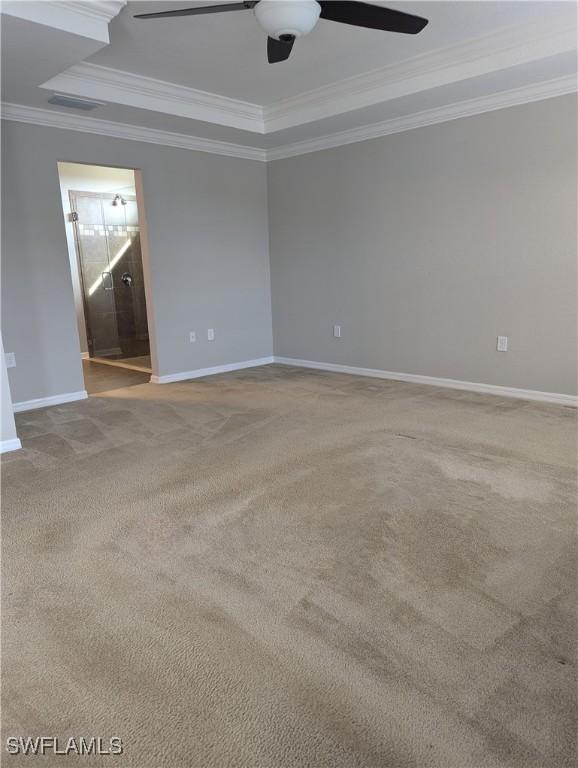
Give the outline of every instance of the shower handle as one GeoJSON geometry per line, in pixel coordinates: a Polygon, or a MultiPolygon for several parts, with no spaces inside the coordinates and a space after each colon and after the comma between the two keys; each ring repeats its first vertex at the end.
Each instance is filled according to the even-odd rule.
{"type": "Polygon", "coordinates": [[[121,276],[121,280],[126,286],[131,287],[132,285],[133,280],[132,275],[128,272],[124,272],[121,276]]]}
{"type": "Polygon", "coordinates": [[[109,271],[102,271],[102,283],[104,291],[113,291],[113,282],[112,273],[109,271]]]}

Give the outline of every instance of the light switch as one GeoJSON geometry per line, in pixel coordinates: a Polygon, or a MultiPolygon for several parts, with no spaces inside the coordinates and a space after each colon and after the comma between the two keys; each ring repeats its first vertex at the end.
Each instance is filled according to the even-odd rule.
{"type": "Polygon", "coordinates": [[[6,352],[5,355],[5,363],[7,368],[17,367],[16,366],[15,354],[11,352],[6,352]]]}
{"type": "Polygon", "coordinates": [[[214,329],[208,329],[207,333],[207,337],[208,341],[214,341],[215,339],[215,333],[214,329]]]}
{"type": "Polygon", "coordinates": [[[333,328],[333,334],[335,338],[341,338],[341,326],[339,325],[334,325],[333,328]]]}

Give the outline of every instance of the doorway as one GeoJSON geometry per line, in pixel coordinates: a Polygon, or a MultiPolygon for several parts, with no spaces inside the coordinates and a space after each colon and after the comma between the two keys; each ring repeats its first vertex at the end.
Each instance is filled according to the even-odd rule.
{"type": "Polygon", "coordinates": [[[59,163],[58,167],[67,234],[78,326],[87,390],[102,390],[110,379],[110,388],[123,386],[123,382],[143,383],[143,374],[151,374],[151,353],[139,215],[134,170],[72,163],[59,163]],[[128,372],[139,372],[139,377],[128,372]]]}

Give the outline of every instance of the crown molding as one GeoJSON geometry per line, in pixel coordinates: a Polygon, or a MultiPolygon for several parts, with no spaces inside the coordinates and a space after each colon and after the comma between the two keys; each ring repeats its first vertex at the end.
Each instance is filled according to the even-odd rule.
{"type": "MultiPolygon", "coordinates": [[[[360,109],[402,97],[570,51],[575,51],[577,47],[575,24],[569,23],[569,13],[558,13],[552,18],[500,30],[350,78],[264,106],[160,80],[89,63],[81,63],[73,66],[44,83],[41,87],[47,90],[124,105],[221,125],[260,134],[268,134],[360,109]]],[[[117,5],[123,0],[109,0],[96,5],[117,5]]],[[[68,6],[67,2],[49,2],[51,6],[68,6]]]]}
{"type": "Polygon", "coordinates": [[[282,159],[350,144],[488,112],[578,92],[578,80],[575,74],[543,82],[459,102],[364,126],[270,149],[258,148],[154,129],[50,110],[7,103],[2,103],[1,118],[7,120],[131,140],[264,162],[282,159]]]}
{"type": "Polygon", "coordinates": [[[172,147],[252,160],[266,161],[266,153],[264,149],[250,147],[242,145],[132,125],[61,112],[9,103],[3,103],[1,117],[6,120],[99,135],[172,147]]]}
{"type": "Polygon", "coordinates": [[[414,129],[510,107],[578,92],[578,79],[575,74],[547,81],[455,103],[360,127],[267,150],[267,160],[271,161],[337,147],[414,129]]]}
{"type": "Polygon", "coordinates": [[[73,0],[3,0],[1,9],[2,13],[73,34],[93,39],[106,44],[110,42],[108,27],[111,20],[117,16],[126,4],[128,0],[95,0],[80,2],[73,0]]]}
{"type": "Polygon", "coordinates": [[[119,14],[123,7],[127,4],[127,0],[95,0],[80,2],[77,0],[48,0],[46,3],[54,9],[61,9],[70,11],[90,18],[94,18],[104,20],[108,23],[119,14]]]}
{"type": "Polygon", "coordinates": [[[73,66],[42,84],[41,88],[57,92],[101,100],[207,122],[259,133],[264,133],[263,108],[259,105],[172,83],[89,63],[82,63],[73,66]]]}
{"type": "Polygon", "coordinates": [[[264,133],[271,133],[388,101],[394,99],[570,51],[575,51],[578,46],[575,19],[572,24],[567,12],[550,19],[506,28],[444,48],[328,85],[275,103],[264,108],[264,133]]]}

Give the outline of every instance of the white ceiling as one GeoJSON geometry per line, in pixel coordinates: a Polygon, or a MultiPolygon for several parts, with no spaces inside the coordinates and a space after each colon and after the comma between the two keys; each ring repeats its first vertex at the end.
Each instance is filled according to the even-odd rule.
{"type": "Polygon", "coordinates": [[[296,43],[290,60],[270,66],[266,59],[266,37],[250,11],[144,22],[133,18],[135,13],[192,6],[192,2],[104,0],[2,3],[2,64],[4,116],[26,122],[36,122],[260,159],[298,153],[556,95],[576,90],[577,6],[575,2],[520,0],[406,1],[379,3],[427,17],[431,21],[420,35],[410,36],[360,29],[321,20],[310,35],[296,43]],[[91,113],[83,113],[46,104],[54,91],[106,102],[91,113]]]}
{"type": "Polygon", "coordinates": [[[257,22],[252,11],[233,12],[192,17],[144,21],[132,18],[136,14],[158,10],[214,4],[220,0],[208,0],[201,3],[144,1],[130,2],[110,24],[110,44],[87,60],[93,63],[257,104],[264,105],[404,60],[512,25],[552,15],[555,5],[564,7],[567,3],[487,1],[451,2],[387,2],[375,3],[429,18],[429,23],[419,35],[396,34],[357,28],[321,19],[310,35],[296,42],[290,60],[276,65],[268,65],[266,57],[266,35],[257,22]]]}

